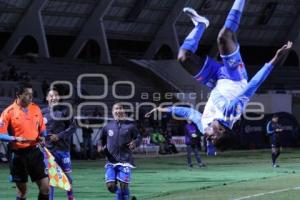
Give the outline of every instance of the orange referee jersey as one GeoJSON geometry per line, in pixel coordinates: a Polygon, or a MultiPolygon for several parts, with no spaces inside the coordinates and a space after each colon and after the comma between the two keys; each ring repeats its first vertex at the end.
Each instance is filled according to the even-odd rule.
{"type": "MultiPolygon", "coordinates": [[[[2,122],[0,126],[0,134],[9,133],[14,136],[18,137],[22,137],[29,140],[38,140],[40,133],[46,130],[41,111],[38,105],[34,104],[35,103],[30,103],[28,107],[25,109],[19,106],[16,101],[5,109],[2,113],[0,119],[2,122]]],[[[32,146],[36,146],[37,142],[25,143],[13,142],[11,144],[13,149],[17,149],[24,148],[32,146]]]]}

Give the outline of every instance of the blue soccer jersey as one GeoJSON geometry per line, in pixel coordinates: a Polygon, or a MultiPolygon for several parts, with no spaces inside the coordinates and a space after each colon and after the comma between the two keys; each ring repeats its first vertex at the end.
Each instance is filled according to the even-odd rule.
{"type": "Polygon", "coordinates": [[[204,132],[203,125],[202,127],[202,122],[201,117],[202,119],[202,114],[196,110],[188,107],[177,106],[173,106],[171,107],[167,107],[168,111],[169,112],[176,116],[174,117],[179,117],[187,120],[191,120],[197,127],[199,131],[203,134],[204,132]]]}
{"type": "Polygon", "coordinates": [[[273,68],[273,64],[266,63],[256,74],[250,81],[248,84],[246,80],[239,81],[241,82],[226,80],[218,80],[217,86],[213,89],[210,97],[205,108],[202,119],[203,124],[204,128],[214,119],[219,119],[225,122],[228,128],[232,128],[233,124],[239,119],[242,113],[245,109],[246,105],[255,93],[259,87],[267,77],[273,68]]]}
{"type": "Polygon", "coordinates": [[[209,125],[212,121],[216,119],[222,121],[222,124],[229,128],[232,128],[234,123],[239,120],[247,104],[258,88],[267,77],[271,71],[274,65],[267,63],[256,74],[248,84],[246,79],[239,81],[235,81],[228,79],[219,79],[216,85],[213,89],[204,110],[203,115],[196,110],[191,108],[178,106],[168,107],[168,111],[178,117],[190,120],[197,125],[197,127],[202,134],[209,125]]]}
{"type": "MultiPolygon", "coordinates": [[[[205,85],[212,89],[211,94],[206,105],[201,119],[201,123],[197,123],[202,130],[205,130],[213,120],[219,120],[224,125],[229,128],[232,128],[234,123],[239,119],[247,104],[258,88],[269,74],[273,67],[272,65],[267,63],[251,80],[248,84],[248,78],[245,66],[240,53],[240,47],[238,43],[235,43],[236,49],[232,53],[220,55],[223,62],[219,62],[207,56],[203,66],[199,66],[199,71],[193,78],[200,83],[205,85]]],[[[186,9],[184,10],[194,23],[196,21],[194,28],[185,39],[180,48],[195,53],[198,48],[199,43],[205,30],[208,26],[205,20],[199,20],[198,14],[190,9],[186,9]]],[[[245,0],[236,0],[225,21],[224,28],[233,32],[237,32],[245,3],[245,0]]],[[[187,117],[187,115],[182,115],[183,117],[187,117]]]]}
{"type": "MultiPolygon", "coordinates": [[[[242,112],[242,108],[235,108],[240,110],[236,110],[237,112],[234,116],[231,110],[232,113],[228,113],[227,109],[231,102],[232,102],[237,98],[238,94],[243,92],[242,91],[246,88],[247,84],[247,80],[239,81],[234,81],[227,79],[222,79],[217,81],[217,83],[216,87],[212,90],[209,98],[205,106],[202,118],[203,128],[207,128],[210,123],[215,119],[226,121],[227,125],[225,125],[229,128],[232,128],[233,124],[240,118],[242,112]]],[[[249,100],[247,99],[242,103],[245,103],[249,100]]]]}

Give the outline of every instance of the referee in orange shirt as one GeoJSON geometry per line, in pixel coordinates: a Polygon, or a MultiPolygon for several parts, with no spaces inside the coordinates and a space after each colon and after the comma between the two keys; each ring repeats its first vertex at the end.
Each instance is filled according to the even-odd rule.
{"type": "Polygon", "coordinates": [[[10,161],[10,172],[12,181],[16,183],[16,200],[26,200],[28,175],[30,176],[31,180],[37,184],[39,191],[38,200],[49,200],[49,181],[45,166],[43,153],[40,150],[37,145],[40,137],[46,137],[46,130],[41,111],[38,105],[32,103],[33,95],[33,91],[32,86],[28,83],[19,83],[18,85],[16,94],[17,98],[12,104],[3,111],[0,118],[0,139],[10,141],[10,147],[12,151],[12,155],[10,161]]]}

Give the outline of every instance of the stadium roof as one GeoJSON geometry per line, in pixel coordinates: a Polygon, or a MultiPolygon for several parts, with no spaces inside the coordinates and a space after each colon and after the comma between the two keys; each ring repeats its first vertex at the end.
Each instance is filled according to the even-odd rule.
{"type": "MultiPolygon", "coordinates": [[[[104,23],[106,32],[108,38],[140,40],[152,40],[165,21],[173,10],[175,4],[180,0],[114,0],[104,17],[104,23]]],[[[263,44],[267,45],[281,41],[286,40],[290,32],[295,26],[300,27],[297,23],[300,11],[300,1],[294,0],[251,0],[247,5],[245,11],[241,24],[242,24],[239,36],[241,40],[253,44],[263,44]]],[[[84,25],[97,5],[102,0],[47,0],[42,10],[42,17],[47,35],[48,34],[76,35],[84,25]]],[[[186,5],[191,6],[210,19],[212,26],[208,29],[204,39],[205,43],[214,41],[217,35],[218,31],[222,26],[233,1],[229,0],[192,0],[185,2],[182,6],[186,5]]],[[[0,21],[0,29],[3,31],[13,31],[15,27],[32,2],[31,0],[0,0],[0,7],[1,14],[0,21]]],[[[193,25],[186,16],[181,15],[176,24],[176,30],[180,37],[184,37],[193,25]]],[[[182,14],[181,9],[177,9],[175,13],[182,14]]]]}
{"type": "MultiPolygon", "coordinates": [[[[103,22],[103,26],[108,39],[117,39],[152,42],[159,35],[168,34],[172,33],[170,24],[175,23],[175,33],[180,41],[190,31],[193,26],[188,17],[182,14],[182,7],[189,6],[194,8],[200,13],[208,17],[211,25],[205,34],[202,43],[211,45],[215,43],[218,32],[222,26],[229,10],[234,0],[39,0],[42,2],[41,11],[42,21],[46,35],[54,35],[77,36],[84,27],[89,23],[92,16],[97,17],[99,22],[103,22]]],[[[244,45],[253,45],[272,46],[281,44],[288,39],[296,39],[300,28],[300,0],[252,0],[247,2],[239,33],[239,41],[244,45]]],[[[0,32],[14,32],[27,11],[32,8],[34,0],[0,0],[0,32]]]]}

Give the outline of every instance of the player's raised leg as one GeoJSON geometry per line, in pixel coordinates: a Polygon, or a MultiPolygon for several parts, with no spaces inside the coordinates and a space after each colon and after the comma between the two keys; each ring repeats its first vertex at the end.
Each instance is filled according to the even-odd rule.
{"type": "Polygon", "coordinates": [[[237,40],[236,33],[239,27],[240,21],[244,7],[245,3],[245,0],[235,0],[233,5],[226,19],[225,23],[223,27],[219,33],[217,41],[218,41],[218,47],[221,55],[229,55],[233,53],[239,48],[237,40]]]}
{"type": "Polygon", "coordinates": [[[184,13],[189,16],[195,26],[185,39],[179,50],[178,57],[179,62],[180,62],[185,69],[193,76],[197,74],[199,70],[203,65],[206,59],[198,57],[195,53],[198,48],[199,43],[205,30],[209,25],[209,21],[204,17],[200,16],[194,9],[185,7],[183,10],[184,13]]]}

